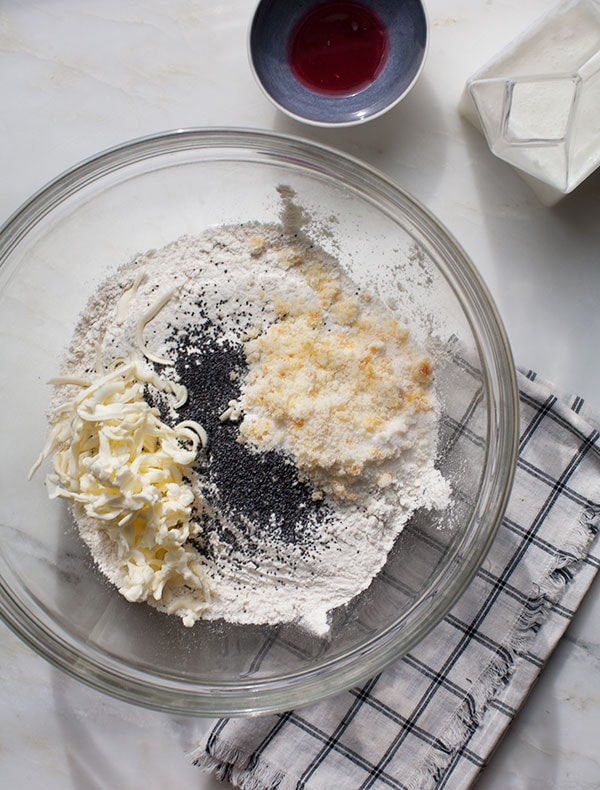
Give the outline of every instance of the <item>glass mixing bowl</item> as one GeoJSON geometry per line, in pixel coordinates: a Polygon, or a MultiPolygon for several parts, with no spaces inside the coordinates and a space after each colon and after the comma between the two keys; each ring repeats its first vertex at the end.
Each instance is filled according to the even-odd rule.
{"type": "Polygon", "coordinates": [[[57,178],[22,207],[0,231],[0,316],[2,381],[0,387],[2,497],[0,503],[0,611],[6,623],[38,653],[79,680],[119,698],[153,708],[202,715],[241,715],[287,709],[319,699],[365,680],[411,649],[443,618],[483,562],[503,515],[515,468],[518,408],[513,361],[500,318],[476,270],[447,231],[416,201],[383,176],[352,158],[297,139],[243,130],[184,130],[133,141],[98,155],[57,178]],[[358,284],[368,285],[403,320],[409,317],[412,331],[435,359],[435,386],[441,406],[438,465],[452,486],[452,502],[444,512],[418,512],[398,539],[385,567],[367,591],[333,613],[330,634],[320,638],[292,625],[269,627],[200,621],[191,629],[143,604],[128,604],[97,571],[62,502],[48,501],[41,475],[28,482],[28,472],[44,441],[51,388],[45,383],[56,374],[77,318],[97,285],[137,252],[159,247],[184,234],[196,234],[210,226],[251,221],[277,222],[280,206],[276,187],[288,184],[314,220],[307,232],[320,233],[319,242],[337,257],[358,284]]]}

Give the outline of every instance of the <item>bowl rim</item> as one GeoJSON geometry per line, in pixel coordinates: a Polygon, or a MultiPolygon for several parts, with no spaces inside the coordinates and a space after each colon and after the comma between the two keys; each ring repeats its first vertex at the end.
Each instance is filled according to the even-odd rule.
{"type": "MultiPolygon", "coordinates": [[[[303,138],[253,129],[228,127],[178,129],[133,139],[109,148],[74,165],[43,186],[18,208],[0,229],[0,266],[33,227],[66,199],[111,172],[170,153],[211,148],[265,152],[286,163],[295,155],[294,164],[320,175],[329,167],[345,186],[373,204],[373,193],[388,206],[388,211],[401,209],[433,248],[444,251],[469,298],[480,304],[484,333],[495,377],[486,370],[482,380],[490,403],[496,404],[498,414],[488,414],[488,428],[495,441],[488,448],[488,456],[504,461],[496,467],[486,507],[473,522],[492,517],[485,532],[476,536],[465,558],[462,553],[470,533],[466,532],[443,571],[452,570],[442,596],[436,588],[437,577],[429,584],[428,592],[404,616],[350,651],[334,657],[313,668],[244,683],[234,682],[204,684],[161,678],[147,670],[141,671],[126,665],[131,671],[126,677],[119,662],[105,655],[102,661],[81,656],[75,647],[23,607],[0,573],[0,617],[26,643],[55,666],[92,687],[123,700],[166,712],[206,716],[243,715],[279,711],[314,702],[366,680],[406,653],[441,621],[469,584],[485,558],[503,518],[515,471],[518,446],[518,396],[516,373],[509,342],[496,307],[477,269],[453,236],[427,208],[388,177],[355,157],[303,138]],[[427,603],[428,618],[416,628],[415,613],[427,603]],[[399,645],[398,634],[402,629],[404,641],[399,645]]],[[[0,567],[6,566],[0,553],[0,567]]]]}
{"type": "MultiPolygon", "coordinates": [[[[376,112],[360,114],[355,119],[339,121],[328,121],[313,119],[301,114],[296,113],[277,100],[267,89],[259,75],[255,65],[254,49],[252,43],[255,22],[264,3],[272,0],[260,0],[257,4],[248,25],[246,36],[246,49],[249,66],[255,81],[262,93],[273,106],[289,117],[298,122],[321,128],[344,128],[361,125],[381,117],[396,106],[411,92],[424,69],[428,57],[431,35],[429,14],[426,3],[422,0],[416,0],[420,6],[423,15],[425,38],[420,62],[411,80],[400,95],[391,100],[376,112]]],[[[318,0],[314,0],[316,5],[318,0]]]]}

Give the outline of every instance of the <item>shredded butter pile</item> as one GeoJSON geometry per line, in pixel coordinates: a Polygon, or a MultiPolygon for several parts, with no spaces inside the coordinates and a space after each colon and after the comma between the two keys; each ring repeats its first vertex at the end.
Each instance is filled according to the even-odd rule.
{"type": "Polygon", "coordinates": [[[112,372],[93,378],[64,378],[53,380],[55,384],[79,386],[82,390],[63,405],[50,432],[47,443],[31,475],[49,454],[54,453],[54,473],[47,477],[49,498],[63,497],[77,503],[111,542],[115,569],[121,593],[130,601],[161,600],[169,613],[185,609],[184,624],[191,626],[210,602],[211,583],[197,553],[186,541],[199,533],[199,526],[191,520],[194,493],[189,483],[190,467],[206,437],[201,426],[188,421],[171,428],[161,421],[159,412],[144,400],[144,383],[150,381],[162,389],[169,389],[170,383],[160,379],[139,360],[132,359],[121,364],[112,372]],[[182,592],[186,587],[195,591],[193,603],[182,592]]]}

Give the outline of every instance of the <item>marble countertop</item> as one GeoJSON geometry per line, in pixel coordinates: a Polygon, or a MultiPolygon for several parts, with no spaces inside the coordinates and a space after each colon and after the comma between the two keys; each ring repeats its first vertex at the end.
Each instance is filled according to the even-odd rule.
{"type": "MultiPolygon", "coordinates": [[[[0,174],[0,223],[45,182],[85,157],[131,138],[179,127],[235,126],[261,128],[303,136],[342,149],[381,169],[424,203],[446,225],[471,256],[495,298],[506,325],[517,364],[535,369],[562,389],[578,393],[600,407],[600,367],[596,362],[600,325],[600,221],[600,171],[590,177],[577,191],[551,210],[541,205],[515,171],[491,155],[483,138],[459,117],[457,106],[466,78],[547,9],[547,0],[428,0],[432,40],[424,72],[411,94],[393,110],[370,124],[338,131],[312,128],[288,119],[270,105],[252,79],[246,56],[246,31],[255,3],[251,0],[102,0],[4,0],[0,7],[0,174]]],[[[173,717],[123,704],[83,686],[49,666],[0,623],[0,775],[4,787],[56,790],[177,786],[179,790],[223,787],[186,763],[184,753],[208,725],[207,721],[173,717]]],[[[589,594],[530,697],[477,785],[482,788],[600,788],[600,761],[597,743],[600,713],[600,578],[589,594]]]]}

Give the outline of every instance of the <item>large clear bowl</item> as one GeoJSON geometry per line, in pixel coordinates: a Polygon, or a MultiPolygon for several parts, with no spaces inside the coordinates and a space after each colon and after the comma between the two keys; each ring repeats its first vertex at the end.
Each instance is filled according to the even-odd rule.
{"type": "Polygon", "coordinates": [[[97,155],[56,179],[24,205],[0,231],[1,432],[0,569],[0,608],[3,619],[23,640],[53,664],[91,686],[125,700],[157,709],[201,715],[242,715],[287,709],[319,699],[367,679],[411,649],[444,617],[483,562],[503,515],[515,468],[518,410],[513,361],[501,322],[481,278],[456,242],[430,213],[385,177],[352,158],[298,139],[244,130],[183,130],[134,141],[97,155]],[[98,284],[138,252],[158,247],[184,234],[196,234],[213,225],[278,220],[280,208],[277,185],[290,185],[313,217],[314,231],[328,225],[332,233],[319,236],[358,283],[371,287],[430,350],[435,360],[435,387],[442,407],[438,464],[452,486],[452,504],[443,512],[419,512],[400,536],[385,567],[367,591],[333,614],[330,635],[321,639],[291,625],[274,627],[199,622],[191,629],[143,604],[128,604],[97,571],[63,504],[48,500],[40,477],[28,482],[28,471],[43,444],[51,389],[46,383],[56,373],[78,316],[98,284]]]}

